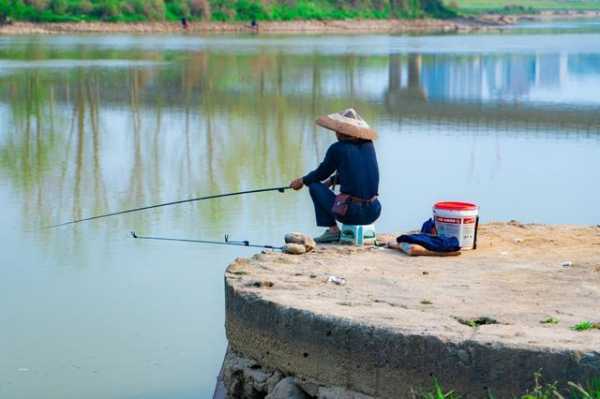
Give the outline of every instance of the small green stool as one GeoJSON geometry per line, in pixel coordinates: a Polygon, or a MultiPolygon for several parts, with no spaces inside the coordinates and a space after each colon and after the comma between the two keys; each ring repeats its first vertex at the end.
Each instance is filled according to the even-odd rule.
{"type": "Polygon", "coordinates": [[[344,244],[348,244],[360,246],[365,245],[374,245],[376,240],[375,228],[374,224],[368,225],[350,225],[342,224],[341,231],[340,239],[340,243],[344,244]]]}

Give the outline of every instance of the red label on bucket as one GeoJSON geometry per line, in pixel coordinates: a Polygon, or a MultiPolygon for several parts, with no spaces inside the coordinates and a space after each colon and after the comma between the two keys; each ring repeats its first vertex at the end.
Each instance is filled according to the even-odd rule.
{"type": "Polygon", "coordinates": [[[439,223],[456,224],[461,224],[461,219],[459,218],[452,218],[442,217],[436,216],[436,221],[441,222],[439,223]]]}
{"type": "Polygon", "coordinates": [[[466,217],[464,218],[463,219],[463,224],[471,224],[475,223],[476,219],[475,217],[466,217]]]}

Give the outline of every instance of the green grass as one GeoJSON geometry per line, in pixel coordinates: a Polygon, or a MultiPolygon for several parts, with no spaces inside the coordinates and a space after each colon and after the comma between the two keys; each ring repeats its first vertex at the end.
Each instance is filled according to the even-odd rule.
{"type": "Polygon", "coordinates": [[[434,377],[433,382],[433,391],[422,394],[421,399],[459,399],[459,396],[455,395],[453,391],[444,392],[444,391],[436,379],[434,377]]]}
{"type": "Polygon", "coordinates": [[[533,13],[545,10],[552,10],[556,11],[565,10],[600,10],[600,1],[596,0],[444,0],[445,5],[460,12],[468,14],[474,14],[487,12],[512,14],[533,13]]]}
{"type": "MultiPolygon", "coordinates": [[[[542,374],[538,372],[534,374],[532,389],[513,399],[600,399],[600,378],[594,379],[585,385],[570,382],[564,387],[559,387],[557,383],[542,383],[542,374]]],[[[460,395],[451,390],[447,391],[438,383],[437,379],[433,378],[433,386],[431,390],[420,395],[418,399],[460,399],[460,395]]],[[[497,399],[492,392],[488,392],[487,399],[497,399]]]]}
{"type": "Polygon", "coordinates": [[[589,321],[585,321],[577,324],[571,327],[572,330],[577,331],[585,331],[593,329],[599,329],[600,331],[600,323],[594,323],[589,321]]]}
{"type": "Polygon", "coordinates": [[[586,386],[581,386],[581,385],[570,382],[568,384],[571,389],[572,397],[574,399],[600,399],[600,378],[597,378],[588,383],[586,386]]]}

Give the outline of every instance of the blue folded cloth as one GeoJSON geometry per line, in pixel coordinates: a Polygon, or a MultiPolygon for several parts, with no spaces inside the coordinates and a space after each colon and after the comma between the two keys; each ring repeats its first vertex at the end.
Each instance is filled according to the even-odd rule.
{"type": "Polygon", "coordinates": [[[432,218],[431,218],[424,222],[421,229],[421,233],[431,234],[432,235],[437,235],[437,231],[435,225],[435,223],[432,218]]]}
{"type": "Polygon", "coordinates": [[[458,239],[456,237],[438,236],[422,233],[415,234],[401,235],[395,240],[399,243],[404,242],[419,245],[431,251],[438,252],[454,252],[460,250],[458,239]]]}

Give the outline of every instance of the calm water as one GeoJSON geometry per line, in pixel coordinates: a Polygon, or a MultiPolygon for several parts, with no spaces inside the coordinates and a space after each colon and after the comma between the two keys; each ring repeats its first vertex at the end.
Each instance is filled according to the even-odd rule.
{"type": "Polygon", "coordinates": [[[261,194],[154,210],[51,230],[40,230],[41,226],[109,211],[201,195],[284,184],[315,166],[334,136],[312,125],[317,115],[354,105],[381,134],[376,145],[380,161],[384,210],[378,230],[395,231],[416,227],[429,216],[432,203],[445,198],[479,202],[484,221],[518,219],[526,222],[600,224],[600,26],[597,22],[571,22],[552,25],[532,24],[503,34],[451,36],[119,36],[0,37],[0,391],[0,398],[209,398],[226,346],[223,309],[223,270],[233,258],[252,254],[251,250],[170,243],[132,241],[127,232],[218,240],[225,234],[262,243],[278,243],[287,231],[317,232],[307,192],[261,194]]]}

